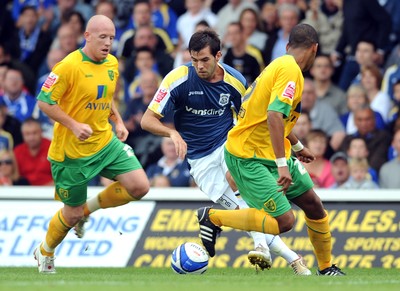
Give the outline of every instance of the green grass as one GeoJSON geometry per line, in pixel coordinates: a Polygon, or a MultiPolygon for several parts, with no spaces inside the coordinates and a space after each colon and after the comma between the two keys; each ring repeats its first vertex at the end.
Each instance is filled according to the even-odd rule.
{"type": "Polygon", "coordinates": [[[17,291],[19,290],[40,291],[50,290],[55,291],[71,290],[78,291],[104,291],[115,290],[122,291],[126,290],[133,291],[147,290],[167,291],[171,290],[206,291],[220,291],[275,290],[284,291],[288,290],[311,291],[325,291],[329,290],[352,291],[361,290],[365,291],[400,290],[400,269],[351,269],[345,270],[349,275],[342,277],[321,277],[317,276],[301,277],[294,276],[289,268],[273,269],[256,273],[254,269],[244,268],[237,269],[229,268],[224,269],[210,268],[204,275],[178,275],[168,268],[163,269],[151,268],[57,268],[57,274],[51,275],[38,274],[36,268],[8,267],[10,268],[0,268],[0,291],[7,290],[17,291]]]}

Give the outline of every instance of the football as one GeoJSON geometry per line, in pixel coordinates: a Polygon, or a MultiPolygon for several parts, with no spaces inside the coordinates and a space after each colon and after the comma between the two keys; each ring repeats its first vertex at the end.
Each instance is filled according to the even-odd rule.
{"type": "Polygon", "coordinates": [[[208,266],[208,262],[209,258],[207,253],[202,246],[196,243],[191,242],[187,242],[178,246],[173,252],[171,258],[171,266],[174,272],[181,274],[203,274],[207,270],[208,266]]]}

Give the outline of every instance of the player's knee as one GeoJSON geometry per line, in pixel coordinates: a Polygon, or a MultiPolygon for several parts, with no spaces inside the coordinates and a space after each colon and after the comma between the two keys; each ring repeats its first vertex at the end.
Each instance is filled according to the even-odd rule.
{"type": "Polygon", "coordinates": [[[308,195],[307,200],[303,205],[302,209],[307,217],[311,219],[322,219],[325,215],[325,211],[321,200],[316,194],[314,195],[308,195]]]}
{"type": "Polygon", "coordinates": [[[295,223],[295,217],[292,211],[290,211],[281,216],[276,218],[278,221],[278,222],[280,233],[283,233],[291,230],[293,227],[295,223]]]}
{"type": "Polygon", "coordinates": [[[128,193],[135,199],[139,200],[141,199],[149,192],[150,188],[150,184],[148,180],[144,181],[142,181],[138,183],[134,183],[136,184],[131,187],[127,188],[128,193]]]}
{"type": "Polygon", "coordinates": [[[84,216],[83,207],[81,206],[76,207],[64,206],[63,213],[63,215],[67,223],[72,226],[78,223],[83,217],[84,216]]]}

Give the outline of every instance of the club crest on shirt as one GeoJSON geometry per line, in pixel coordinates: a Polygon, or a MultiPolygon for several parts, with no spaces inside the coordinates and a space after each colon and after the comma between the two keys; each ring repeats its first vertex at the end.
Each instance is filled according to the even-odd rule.
{"type": "Polygon", "coordinates": [[[108,70],[108,75],[111,81],[115,80],[114,79],[114,71],[112,70],[108,70]]]}
{"type": "Polygon", "coordinates": [[[52,85],[57,81],[58,77],[59,79],[58,75],[57,75],[52,72],[48,75],[48,76],[43,85],[44,88],[49,89],[53,86],[52,85]]]}
{"type": "Polygon", "coordinates": [[[220,95],[219,104],[222,106],[224,106],[228,104],[229,103],[230,95],[229,93],[221,93],[220,95]]]}
{"type": "Polygon", "coordinates": [[[295,94],[295,82],[291,81],[289,81],[284,90],[282,96],[284,97],[292,100],[295,94]]]}

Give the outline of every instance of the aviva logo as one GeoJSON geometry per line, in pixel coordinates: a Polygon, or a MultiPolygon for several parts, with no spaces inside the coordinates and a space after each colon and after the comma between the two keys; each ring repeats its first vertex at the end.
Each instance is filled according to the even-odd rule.
{"type": "Polygon", "coordinates": [[[98,91],[97,95],[96,100],[98,99],[105,98],[107,94],[107,85],[98,85],[98,91]]]}

